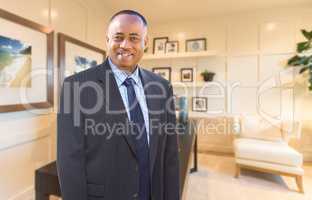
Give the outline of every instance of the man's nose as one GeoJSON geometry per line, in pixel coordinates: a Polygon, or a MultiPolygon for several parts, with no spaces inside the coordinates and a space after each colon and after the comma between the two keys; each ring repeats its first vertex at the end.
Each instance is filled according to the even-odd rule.
{"type": "Polygon", "coordinates": [[[129,39],[125,39],[121,42],[120,47],[125,48],[129,48],[131,44],[130,43],[128,40],[129,39]]]}

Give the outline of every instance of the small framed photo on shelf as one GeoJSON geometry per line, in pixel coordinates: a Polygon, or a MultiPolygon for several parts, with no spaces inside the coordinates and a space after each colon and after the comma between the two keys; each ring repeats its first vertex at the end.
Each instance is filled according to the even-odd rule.
{"type": "Polygon", "coordinates": [[[181,82],[193,82],[193,68],[181,68],[181,82]]]}
{"type": "Polygon", "coordinates": [[[179,47],[179,42],[177,41],[168,41],[167,43],[166,41],[165,52],[167,54],[174,53],[178,53],[179,47]]]}
{"type": "Polygon", "coordinates": [[[153,54],[165,54],[166,46],[167,41],[168,43],[169,38],[167,37],[156,37],[158,38],[154,38],[153,41],[153,54]]]}
{"type": "Polygon", "coordinates": [[[206,38],[199,38],[195,39],[190,39],[186,40],[185,47],[186,48],[185,51],[188,52],[195,52],[206,51],[206,38]]]}
{"type": "Polygon", "coordinates": [[[207,107],[207,98],[205,97],[192,97],[192,109],[193,111],[206,112],[208,108],[207,107]]]}
{"type": "Polygon", "coordinates": [[[169,81],[171,81],[171,68],[169,67],[162,67],[158,68],[152,68],[152,71],[157,74],[169,81]]]}

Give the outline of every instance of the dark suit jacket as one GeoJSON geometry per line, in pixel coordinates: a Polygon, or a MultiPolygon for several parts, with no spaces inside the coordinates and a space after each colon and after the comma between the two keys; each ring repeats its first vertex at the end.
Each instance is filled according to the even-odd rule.
{"type": "MultiPolygon", "coordinates": [[[[139,184],[138,165],[131,128],[126,131],[120,131],[119,126],[124,128],[129,122],[116,82],[107,59],[103,64],[66,78],[63,85],[60,101],[60,107],[58,115],[57,164],[62,196],[64,200],[123,200],[138,199],[139,184]],[[90,110],[98,106],[96,112],[90,110]],[[122,112],[113,112],[118,110],[122,112]]],[[[172,87],[169,82],[154,73],[140,68],[140,76],[145,89],[147,104],[149,110],[150,132],[150,160],[151,192],[152,200],[180,200],[178,146],[178,139],[174,126],[176,121],[174,105],[172,98],[172,87]],[[158,99],[152,95],[159,95],[158,99]]]]}

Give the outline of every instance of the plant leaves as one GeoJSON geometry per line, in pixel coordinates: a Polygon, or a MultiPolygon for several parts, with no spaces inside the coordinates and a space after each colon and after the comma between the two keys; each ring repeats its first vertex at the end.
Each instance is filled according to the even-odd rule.
{"type": "Polygon", "coordinates": [[[305,71],[309,69],[310,68],[306,66],[306,67],[301,68],[299,72],[299,74],[301,74],[305,72],[305,71]]]}
{"type": "Polygon", "coordinates": [[[303,56],[304,57],[301,57],[297,55],[295,56],[294,56],[288,60],[288,65],[295,66],[304,65],[306,62],[306,65],[308,61],[307,57],[303,56]]]}
{"type": "Polygon", "coordinates": [[[310,45],[310,43],[308,42],[301,42],[297,44],[297,52],[300,53],[304,51],[305,50],[309,49],[310,45]]]}
{"type": "Polygon", "coordinates": [[[294,66],[299,65],[297,64],[300,59],[301,58],[297,55],[296,55],[292,57],[288,60],[288,65],[294,66]]]}
{"type": "Polygon", "coordinates": [[[301,30],[302,33],[307,40],[311,40],[312,39],[312,35],[311,34],[312,30],[311,32],[305,31],[307,30],[302,29],[304,30],[301,30]]]}
{"type": "Polygon", "coordinates": [[[312,63],[312,56],[301,56],[303,57],[297,56],[292,57],[290,60],[289,58],[288,65],[297,66],[301,65],[306,66],[310,64],[308,63],[312,63]]]}

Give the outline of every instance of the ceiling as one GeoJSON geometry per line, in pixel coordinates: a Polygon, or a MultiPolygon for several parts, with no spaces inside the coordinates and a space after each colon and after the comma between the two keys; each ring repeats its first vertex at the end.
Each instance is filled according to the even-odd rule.
{"type": "Polygon", "coordinates": [[[111,14],[123,9],[133,9],[138,11],[147,17],[148,21],[153,21],[153,22],[173,20],[191,19],[208,16],[215,15],[225,15],[233,13],[251,11],[261,9],[266,9],[282,7],[288,7],[301,5],[306,4],[312,4],[312,0],[85,0],[98,8],[102,8],[107,11],[111,14]]]}

